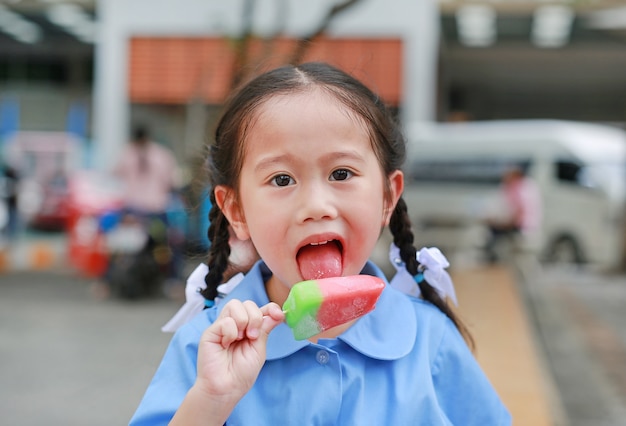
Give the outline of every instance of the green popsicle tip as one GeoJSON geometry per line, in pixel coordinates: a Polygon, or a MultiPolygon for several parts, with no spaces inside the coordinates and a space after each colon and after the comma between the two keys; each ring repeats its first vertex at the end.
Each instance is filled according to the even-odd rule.
{"type": "Polygon", "coordinates": [[[282,308],[285,313],[285,321],[289,327],[293,328],[303,321],[305,317],[311,317],[315,319],[317,313],[323,301],[323,296],[321,290],[317,284],[317,280],[308,280],[300,282],[293,286],[282,308]]]}

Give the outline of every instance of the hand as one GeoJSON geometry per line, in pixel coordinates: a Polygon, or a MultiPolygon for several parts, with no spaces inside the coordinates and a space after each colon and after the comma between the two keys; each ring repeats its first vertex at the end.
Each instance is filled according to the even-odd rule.
{"type": "Polygon", "coordinates": [[[238,402],[252,387],[266,359],[266,344],[269,333],[284,319],[284,314],[278,304],[270,303],[260,308],[251,301],[242,302],[237,300],[231,300],[225,305],[219,317],[202,335],[198,346],[197,376],[195,384],[187,394],[169,425],[223,425],[238,402]]]}
{"type": "Polygon", "coordinates": [[[249,301],[242,302],[237,300],[232,300],[224,306],[219,317],[203,334],[199,343],[198,356],[198,373],[195,386],[203,391],[208,397],[213,398],[233,407],[252,387],[266,359],[266,344],[269,333],[284,319],[284,314],[279,306],[274,303],[270,303],[260,308],[253,302],[249,301]]]}

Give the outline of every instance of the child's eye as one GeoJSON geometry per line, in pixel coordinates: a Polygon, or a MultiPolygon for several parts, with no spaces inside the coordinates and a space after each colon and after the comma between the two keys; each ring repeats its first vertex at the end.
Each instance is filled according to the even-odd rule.
{"type": "Polygon", "coordinates": [[[272,179],[273,184],[280,187],[287,186],[295,181],[290,177],[291,176],[285,174],[281,174],[274,177],[272,179]]]}
{"type": "Polygon", "coordinates": [[[339,169],[332,172],[330,178],[334,181],[342,181],[347,179],[353,175],[354,174],[350,171],[345,169],[339,169]]]}

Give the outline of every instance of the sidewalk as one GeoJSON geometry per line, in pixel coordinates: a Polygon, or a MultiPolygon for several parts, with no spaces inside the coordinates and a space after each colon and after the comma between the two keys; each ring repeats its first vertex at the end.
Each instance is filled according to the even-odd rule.
{"type": "Polygon", "coordinates": [[[0,272],[31,270],[47,270],[62,267],[68,264],[67,253],[67,238],[65,233],[47,233],[30,231],[22,233],[13,241],[0,243],[0,272]]]}
{"type": "Polygon", "coordinates": [[[561,405],[552,378],[545,365],[541,349],[535,339],[522,294],[518,290],[513,272],[503,267],[480,267],[451,271],[459,302],[458,312],[474,337],[476,345],[476,357],[511,413],[515,426],[563,426],[564,422],[561,405]]]}

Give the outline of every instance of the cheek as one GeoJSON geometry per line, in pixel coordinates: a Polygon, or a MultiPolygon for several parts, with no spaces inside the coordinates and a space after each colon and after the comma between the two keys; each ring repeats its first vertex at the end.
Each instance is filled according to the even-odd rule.
{"type": "Polygon", "coordinates": [[[360,239],[365,243],[377,239],[380,232],[380,227],[385,225],[388,218],[386,212],[385,205],[380,198],[371,195],[368,197],[363,197],[357,202],[348,207],[352,221],[358,229],[357,233],[360,239]]]}
{"type": "Polygon", "coordinates": [[[245,209],[246,223],[250,238],[260,254],[265,255],[270,254],[275,250],[276,246],[282,245],[285,224],[287,224],[287,218],[283,217],[284,213],[284,209],[278,208],[277,206],[264,204],[251,205],[245,209]]]}

